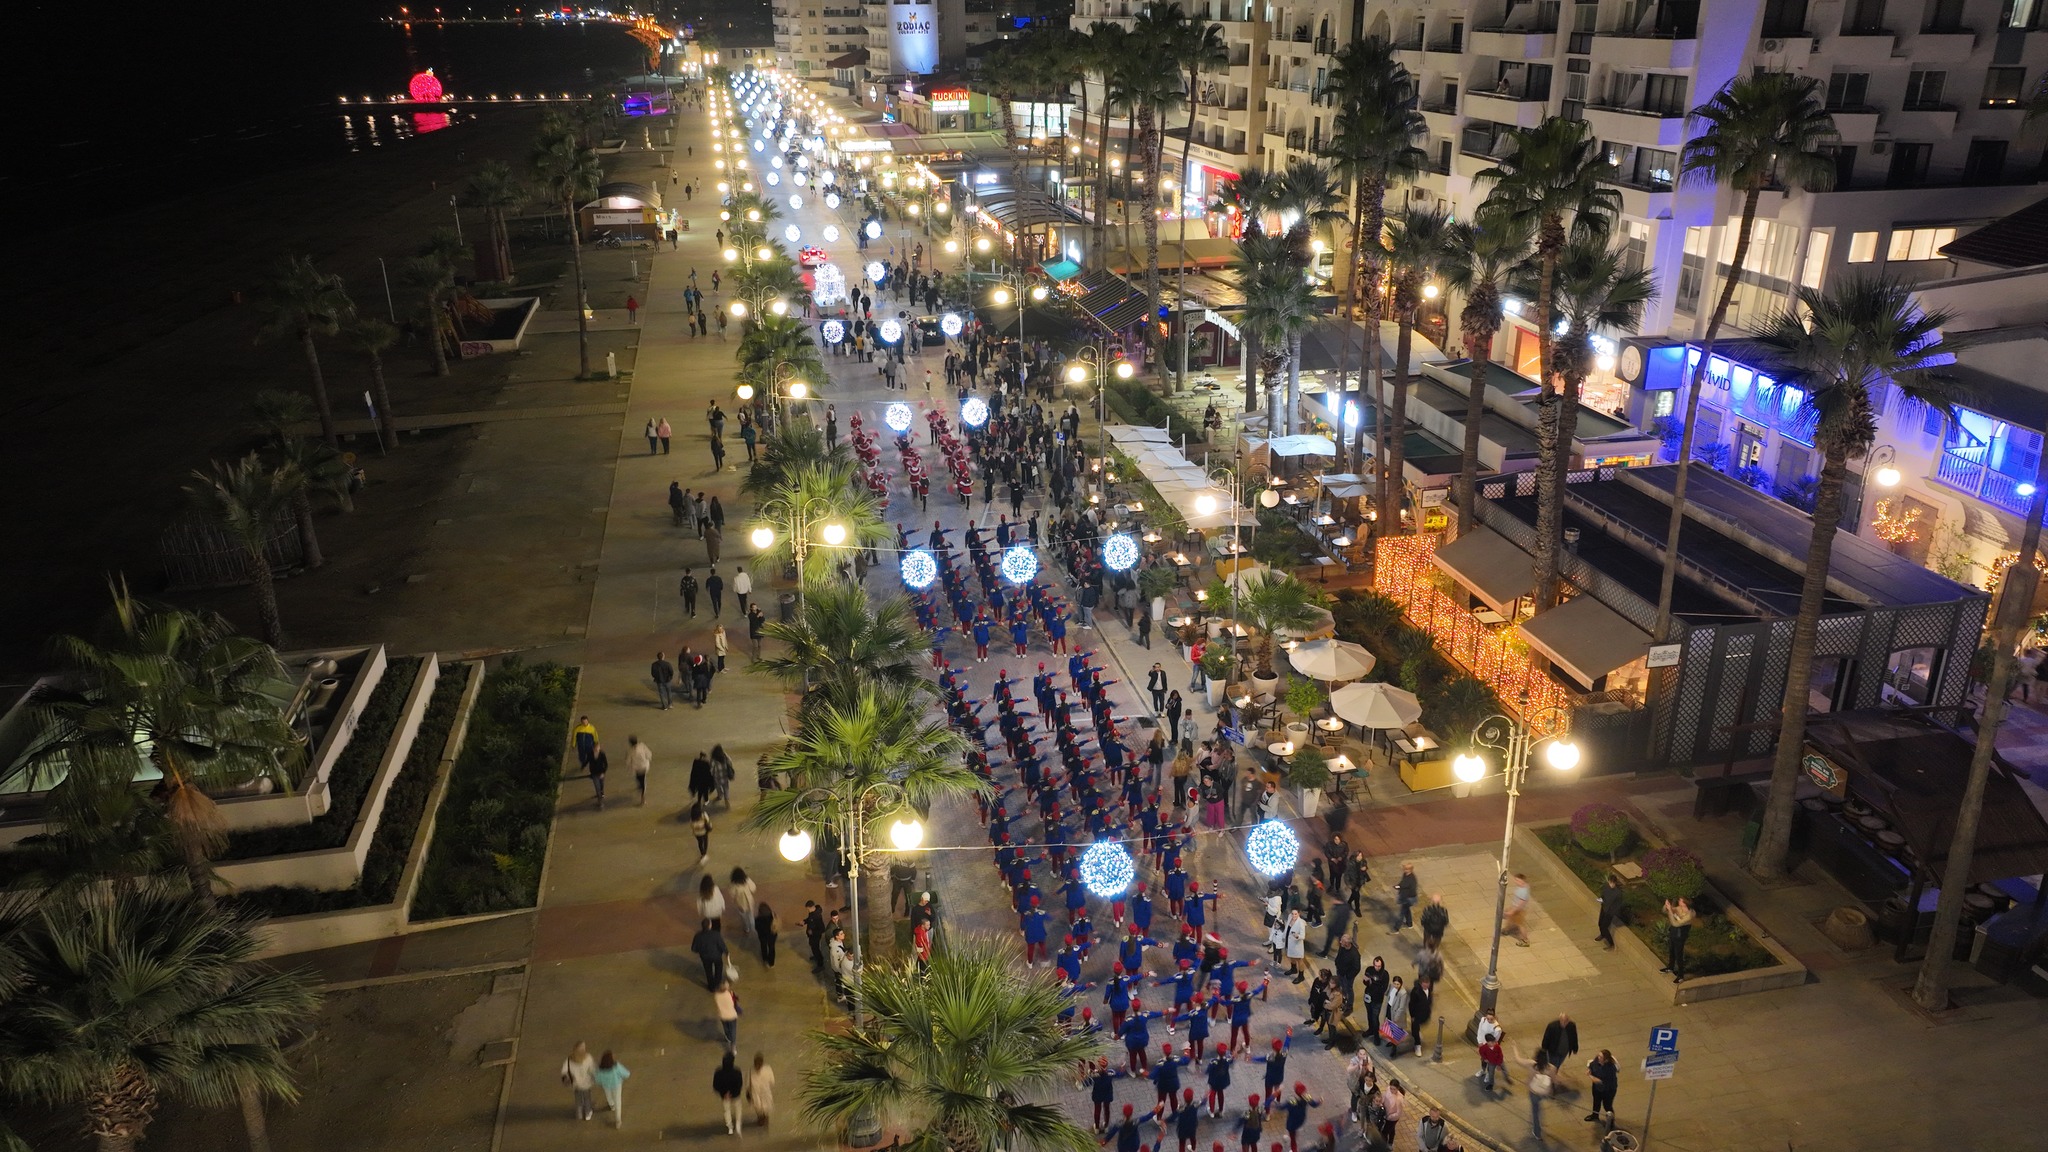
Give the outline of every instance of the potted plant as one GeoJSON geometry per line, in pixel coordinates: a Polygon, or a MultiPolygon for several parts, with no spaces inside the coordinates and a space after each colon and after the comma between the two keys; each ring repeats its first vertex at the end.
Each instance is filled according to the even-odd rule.
{"type": "Polygon", "coordinates": [[[1304,819],[1316,816],[1323,789],[1327,787],[1332,777],[1327,760],[1321,749],[1313,746],[1303,746],[1292,756],[1286,781],[1296,789],[1300,814],[1304,819]]]}
{"type": "Polygon", "coordinates": [[[1291,683],[1285,694],[1285,702],[1288,709],[1297,719],[1286,726],[1287,737],[1299,746],[1309,744],[1310,724],[1315,710],[1327,703],[1327,693],[1317,681],[1306,679],[1299,679],[1291,683]]]}
{"type": "Polygon", "coordinates": [[[1205,676],[1207,701],[1212,709],[1219,706],[1235,663],[1226,643],[1217,639],[1206,646],[1201,658],[1200,665],[1205,676]]]}
{"type": "MultiPolygon", "coordinates": [[[[1317,620],[1318,596],[1314,590],[1287,574],[1268,571],[1259,574],[1259,580],[1245,580],[1234,598],[1239,618],[1257,631],[1256,666],[1252,679],[1255,693],[1278,696],[1279,679],[1274,670],[1275,633],[1280,629],[1309,627],[1317,620]]],[[[1210,603],[1224,602],[1229,590],[1219,580],[1209,593],[1210,603]]]]}

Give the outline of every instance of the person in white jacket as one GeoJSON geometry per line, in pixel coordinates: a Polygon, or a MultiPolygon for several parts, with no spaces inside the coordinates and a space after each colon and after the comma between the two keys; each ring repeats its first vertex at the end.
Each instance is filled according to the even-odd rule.
{"type": "Polygon", "coordinates": [[[560,1074],[563,1084],[572,1088],[576,1119],[588,1121],[594,1116],[594,1095],[597,1061],[589,1051],[586,1043],[578,1041],[564,1062],[560,1074]]]}
{"type": "Polygon", "coordinates": [[[651,748],[634,735],[629,735],[628,740],[629,750],[627,762],[635,778],[639,805],[644,806],[646,802],[647,777],[651,767],[651,748]]]}

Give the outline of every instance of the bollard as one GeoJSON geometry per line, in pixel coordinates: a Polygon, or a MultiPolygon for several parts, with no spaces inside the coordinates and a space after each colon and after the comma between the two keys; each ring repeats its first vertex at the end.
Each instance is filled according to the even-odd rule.
{"type": "Polygon", "coordinates": [[[630,262],[631,275],[629,279],[637,280],[639,277],[639,262],[637,258],[633,258],[630,262]]]}
{"type": "Polygon", "coordinates": [[[607,352],[606,356],[607,370],[607,374],[608,378],[616,378],[618,374],[615,352],[607,352]]]}
{"type": "Polygon", "coordinates": [[[1436,1021],[1437,1029],[1432,1061],[1439,1064],[1443,1062],[1443,1019],[1440,1015],[1436,1021]]]}

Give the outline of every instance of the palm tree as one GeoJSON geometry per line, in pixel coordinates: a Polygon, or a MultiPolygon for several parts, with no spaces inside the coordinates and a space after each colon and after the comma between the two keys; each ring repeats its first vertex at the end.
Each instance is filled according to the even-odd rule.
{"type": "Polygon", "coordinates": [[[312,389],[320,420],[322,435],[329,445],[339,449],[339,440],[314,337],[333,335],[344,321],[353,316],[354,309],[340,277],[319,271],[308,256],[287,256],[274,276],[260,288],[256,298],[264,322],[260,333],[265,336],[288,334],[298,337],[307,361],[312,389]]]}
{"type": "Polygon", "coordinates": [[[1264,214],[1272,205],[1277,188],[1277,177],[1258,166],[1246,169],[1235,178],[1222,180],[1215,189],[1208,211],[1218,214],[1237,215],[1242,221],[1242,239],[1248,241],[1265,237],[1264,214]]]}
{"type": "Polygon", "coordinates": [[[1451,248],[1443,268],[1447,287],[1464,296],[1459,325],[1471,374],[1458,492],[1460,533],[1476,525],[1476,484],[1482,421],[1485,413],[1486,382],[1493,343],[1504,321],[1503,298],[1509,284],[1526,273],[1534,231],[1526,221],[1494,220],[1483,226],[1469,222],[1455,224],[1451,248]]]}
{"type": "MultiPolygon", "coordinates": [[[[1557,450],[1553,454],[1555,473],[1550,491],[1556,499],[1548,509],[1561,544],[1562,522],[1562,496],[1583,385],[1594,365],[1593,334],[1604,331],[1632,334],[1639,328],[1646,309],[1657,295],[1652,271],[1627,267],[1621,253],[1594,239],[1578,238],[1569,244],[1558,265],[1555,293],[1559,315],[1569,328],[1557,337],[1555,350],[1556,370],[1561,379],[1557,450]]],[[[1544,530],[1544,506],[1539,505],[1539,532],[1544,530]]]]}
{"type": "MultiPolygon", "coordinates": [[[[1316,316],[1316,296],[1290,246],[1284,239],[1261,238],[1241,243],[1237,262],[1232,266],[1245,301],[1239,318],[1246,337],[1247,363],[1264,365],[1269,434],[1279,436],[1290,418],[1281,411],[1285,394],[1279,373],[1299,362],[1302,333],[1316,316]]],[[[1247,375],[1247,411],[1254,411],[1252,374],[1247,375]]]]}
{"type": "Polygon", "coordinates": [[[862,992],[869,1019],[847,1030],[819,1029],[808,1038],[821,1060],[807,1075],[802,1093],[805,1118],[820,1126],[841,1126],[859,1115],[877,1115],[907,1133],[904,1152],[1094,1152],[1097,1141],[1052,1100],[1099,1048],[1097,1033],[1071,1031],[1058,1019],[1068,1002],[1052,978],[1019,966],[1014,947],[993,939],[968,938],[935,955],[926,973],[912,960],[867,973],[862,992]]]}
{"type": "Polygon", "coordinates": [[[1186,20],[1177,4],[1147,7],[1134,28],[1135,58],[1125,84],[1135,111],[1137,136],[1143,164],[1144,239],[1146,248],[1145,281],[1149,309],[1144,330],[1147,345],[1156,347],[1158,340],[1157,316],[1162,298],[1162,280],[1159,262],[1159,187],[1164,137],[1161,124],[1178,108],[1182,98],[1179,63],[1171,51],[1186,20]]]}
{"type": "Polygon", "coordinates": [[[518,180],[509,166],[499,160],[484,163],[471,178],[464,195],[467,202],[481,209],[485,214],[497,266],[497,279],[510,283],[516,279],[510,252],[507,215],[523,206],[529,197],[528,191],[518,180]]]}
{"type": "MultiPolygon", "coordinates": [[[[107,886],[130,888],[147,879],[163,876],[181,867],[175,834],[162,809],[135,786],[136,756],[131,748],[74,747],[64,758],[61,778],[49,785],[45,773],[56,765],[37,762],[31,749],[22,781],[35,790],[49,789],[44,831],[22,841],[13,851],[18,867],[13,886],[28,891],[107,886]]],[[[10,1148],[0,1135],[0,1149],[10,1148]]]]}
{"type": "Polygon", "coordinates": [[[1799,776],[1815,648],[1849,461],[1865,455],[1877,436],[1872,394],[1889,381],[1910,401],[1948,411],[1951,388],[1941,367],[1952,362],[1956,341],[1942,339],[1941,329],[1953,318],[1947,311],[1919,309],[1908,284],[1885,277],[1848,276],[1827,290],[1800,289],[1793,307],[1769,315],[1756,337],[1775,366],[1780,386],[1802,388],[1815,422],[1812,441],[1824,458],[1812,515],[1812,536],[1805,558],[1800,604],[1790,644],[1789,665],[1768,799],[1750,869],[1763,878],[1784,874],[1791,829],[1793,794],[1799,776]]]}
{"type": "Polygon", "coordinates": [[[435,255],[423,255],[406,259],[401,267],[401,280],[418,294],[423,339],[428,343],[435,376],[448,376],[450,371],[447,349],[447,341],[452,327],[445,303],[445,295],[454,287],[453,267],[435,255]]]}
{"type": "Polygon", "coordinates": [[[789,787],[763,791],[755,812],[744,822],[749,828],[827,830],[853,818],[865,823],[890,815],[905,803],[924,813],[941,797],[985,794],[990,786],[962,761],[966,741],[929,710],[926,692],[911,686],[869,684],[860,686],[851,698],[819,700],[806,714],[796,734],[768,762],[769,769],[783,775],[789,787]],[[886,798],[888,789],[874,787],[886,781],[900,788],[900,801],[886,798]],[[822,806],[803,798],[821,789],[830,794],[822,806]]]}
{"type": "Polygon", "coordinates": [[[1688,387],[1653,636],[1660,644],[1670,639],[1672,607],[1700,396],[1717,337],[1729,309],[1746,260],[1761,192],[1768,188],[1788,186],[1823,192],[1834,186],[1836,161],[1823,150],[1837,138],[1832,116],[1822,107],[1820,80],[1777,72],[1736,78],[1687,117],[1690,136],[1681,155],[1681,178],[1695,184],[1724,185],[1742,194],[1742,204],[1733,257],[1701,342],[1701,354],[1688,387]]]}
{"type": "MultiPolygon", "coordinates": [[[[1382,247],[1377,243],[1384,229],[1386,188],[1394,181],[1412,176],[1427,167],[1427,157],[1414,143],[1426,135],[1428,126],[1414,107],[1414,77],[1395,59],[1392,44],[1376,36],[1347,43],[1338,53],[1328,86],[1337,99],[1338,115],[1323,155],[1352,187],[1350,283],[1345,317],[1369,322],[1365,364],[1361,364],[1357,393],[1362,397],[1368,372],[1377,370],[1380,355],[1379,330],[1382,247]]],[[[1353,460],[1364,461],[1365,424],[1363,406],[1353,446],[1353,460]]]]}
{"type": "Polygon", "coordinates": [[[27,916],[14,940],[20,987],[0,1005],[0,1081],[9,1096],[53,1108],[82,1108],[87,1129],[103,1152],[125,1152],[141,1142],[162,1098],[218,1107],[240,1098],[254,1149],[269,1149],[262,1114],[263,1096],[294,1100],[298,1092],[279,1042],[303,1027],[318,1006],[318,995],[303,975],[257,964],[256,920],[191,900],[159,884],[129,889],[82,889],[47,897],[27,916]]]}
{"type": "Polygon", "coordinates": [[[1392,303],[1397,325],[1395,377],[1386,426],[1392,433],[1383,438],[1385,457],[1377,484],[1381,532],[1399,531],[1405,452],[1402,431],[1406,428],[1410,357],[1417,312],[1423,303],[1422,285],[1450,260],[1457,237],[1448,215],[1434,208],[1406,206],[1386,223],[1386,251],[1392,270],[1392,303]]]}
{"type": "Polygon", "coordinates": [[[838,561],[853,554],[854,550],[893,542],[894,532],[884,517],[884,502],[856,482],[856,468],[850,463],[805,463],[787,475],[782,485],[757,506],[758,523],[773,530],[775,542],[761,553],[762,562],[771,562],[779,569],[797,565],[800,596],[808,585],[828,579],[838,561]]]}
{"type": "Polygon", "coordinates": [[[762,402],[775,403],[786,380],[801,380],[815,387],[828,383],[828,376],[812,332],[812,325],[800,315],[775,316],[770,314],[758,318],[747,327],[735,353],[740,376],[756,387],[756,394],[762,402]]]}
{"type": "Polygon", "coordinates": [[[1198,17],[1181,19],[1169,44],[1169,54],[1185,70],[1187,79],[1185,93],[1188,115],[1180,164],[1177,170],[1176,213],[1179,221],[1178,246],[1180,259],[1176,285],[1176,295],[1182,315],[1179,320],[1181,353],[1174,374],[1176,392],[1185,387],[1186,363],[1190,329],[1185,313],[1187,259],[1187,211],[1185,183],[1190,169],[1191,150],[1199,104],[1200,75],[1205,69],[1227,64],[1228,52],[1221,26],[1198,17]]]}
{"type": "MultiPolygon", "coordinates": [[[[1092,73],[1104,90],[1105,125],[1109,75],[1122,51],[1117,39],[1126,34],[1122,25],[1102,20],[1092,21],[1084,34],[1077,32],[1072,43],[1072,62],[1080,71],[1077,83],[1081,121],[1084,127],[1084,138],[1080,143],[1085,146],[1085,129],[1095,123],[1090,95],[1089,78],[1092,73]]],[[[1099,261],[1106,241],[1106,171],[1099,146],[1096,158],[1096,172],[1088,190],[1090,218],[1088,253],[1091,262],[1099,261]]],[[[1106,145],[1106,140],[1099,140],[1099,144],[1106,145]]]]}
{"type": "Polygon", "coordinates": [[[826,443],[823,430],[810,423],[784,422],[761,438],[757,446],[757,457],[746,478],[742,481],[741,492],[758,503],[764,501],[789,484],[792,476],[806,465],[817,465],[831,468],[852,467],[851,449],[846,442],[830,445],[826,443]]]}
{"type": "Polygon", "coordinates": [[[1259,631],[1256,652],[1256,671],[1267,676],[1274,673],[1275,632],[1284,629],[1300,630],[1312,626],[1318,618],[1319,594],[1292,576],[1274,569],[1258,573],[1258,578],[1244,580],[1234,594],[1220,583],[1210,591],[1210,603],[1234,602],[1239,619],[1259,631]]]}
{"type": "Polygon", "coordinates": [[[239,635],[218,615],[186,612],[140,602],[117,584],[112,613],[93,639],[61,635],[52,645],[61,664],[78,673],[85,686],[76,697],[47,705],[40,717],[54,736],[36,752],[41,764],[56,765],[103,756],[113,765],[125,756],[132,779],[138,756],[145,756],[163,780],[152,796],[163,809],[194,897],[208,903],[213,899],[209,858],[225,841],[225,824],[207,789],[239,787],[262,775],[286,792],[296,786],[306,747],[284,716],[295,691],[272,647],[239,635]]]}
{"type": "MultiPolygon", "coordinates": [[[[1540,382],[1539,445],[1547,438],[1553,452],[1569,452],[1569,444],[1557,441],[1560,403],[1556,387],[1553,341],[1555,272],[1567,242],[1567,216],[1575,233],[1603,238],[1622,201],[1619,192],[1605,184],[1615,170],[1583,123],[1556,118],[1512,132],[1508,157],[1477,175],[1496,184],[1479,211],[1483,217],[1520,219],[1534,224],[1538,273],[1534,318],[1540,342],[1540,382]]],[[[1562,542],[1538,531],[1535,600],[1539,612],[1556,605],[1558,589],[1558,555],[1562,542]]],[[[1539,460],[1539,503],[1545,498],[1544,487],[1558,471],[1555,460],[1546,455],[1539,460]]],[[[1561,490],[1546,497],[1561,504],[1561,490]]]]}
{"type": "Polygon", "coordinates": [[[364,356],[369,366],[377,409],[377,417],[381,434],[380,444],[385,451],[397,444],[395,421],[384,371],[383,354],[395,345],[400,332],[392,325],[372,316],[358,316],[344,332],[350,347],[364,356]]]}
{"type": "Polygon", "coordinates": [[[310,408],[301,394],[265,389],[252,399],[253,428],[267,437],[266,448],[280,464],[292,466],[306,482],[294,485],[292,511],[300,537],[306,566],[313,569],[324,565],[324,555],[316,533],[310,496],[313,489],[323,489],[335,495],[344,512],[355,511],[349,487],[352,469],[343,456],[323,443],[296,434],[310,418],[310,408]]]}
{"type": "MultiPolygon", "coordinates": [[[[279,517],[292,514],[306,483],[304,474],[288,464],[272,469],[254,452],[234,463],[214,461],[211,471],[195,470],[186,489],[198,510],[232,537],[244,552],[246,572],[255,595],[267,643],[276,648],[284,645],[283,632],[275,591],[275,576],[265,549],[279,517]]],[[[322,562],[316,540],[306,560],[310,567],[322,562]]]]}
{"type": "Polygon", "coordinates": [[[576,314],[579,346],[579,377],[590,377],[588,324],[586,314],[587,294],[581,254],[580,226],[577,215],[578,205],[596,194],[603,173],[594,152],[578,145],[572,136],[543,134],[531,158],[539,190],[546,198],[562,206],[569,227],[575,283],[575,296],[571,305],[576,314]]]}
{"type": "MultiPolygon", "coordinates": [[[[1316,225],[1341,218],[1342,194],[1332,180],[1330,172],[1317,162],[1304,160],[1292,163],[1276,176],[1270,198],[1273,207],[1287,225],[1284,239],[1291,257],[1305,279],[1312,260],[1311,237],[1316,225]]],[[[1300,331],[1292,335],[1283,409],[1284,428],[1273,429],[1273,435],[1292,434],[1297,430],[1299,417],[1300,331]]]]}
{"type": "Polygon", "coordinates": [[[860,584],[822,586],[807,598],[802,612],[792,622],[771,622],[765,626],[765,635],[786,645],[784,652],[757,660],[750,669],[779,678],[786,686],[824,699],[844,702],[856,698],[861,687],[870,684],[911,687],[925,684],[919,662],[924,646],[914,616],[900,596],[874,603],[860,584]]]}

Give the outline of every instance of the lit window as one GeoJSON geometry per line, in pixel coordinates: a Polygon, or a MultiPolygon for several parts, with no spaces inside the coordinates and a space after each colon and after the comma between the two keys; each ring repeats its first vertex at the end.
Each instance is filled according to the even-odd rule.
{"type": "Polygon", "coordinates": [[[1953,241],[1956,231],[1953,227],[1934,228],[1900,229],[1892,232],[1887,253],[1887,261],[1917,261],[1940,258],[1939,249],[1953,241]]]}
{"type": "Polygon", "coordinates": [[[1816,229],[1811,233],[1800,279],[1801,286],[1810,289],[1819,289],[1822,284],[1831,242],[1831,232],[1824,229],[1816,229]]]}
{"type": "Polygon", "coordinates": [[[1875,231],[1865,231],[1852,234],[1847,261],[1852,264],[1872,262],[1875,258],[1879,233],[1875,231]]]}

